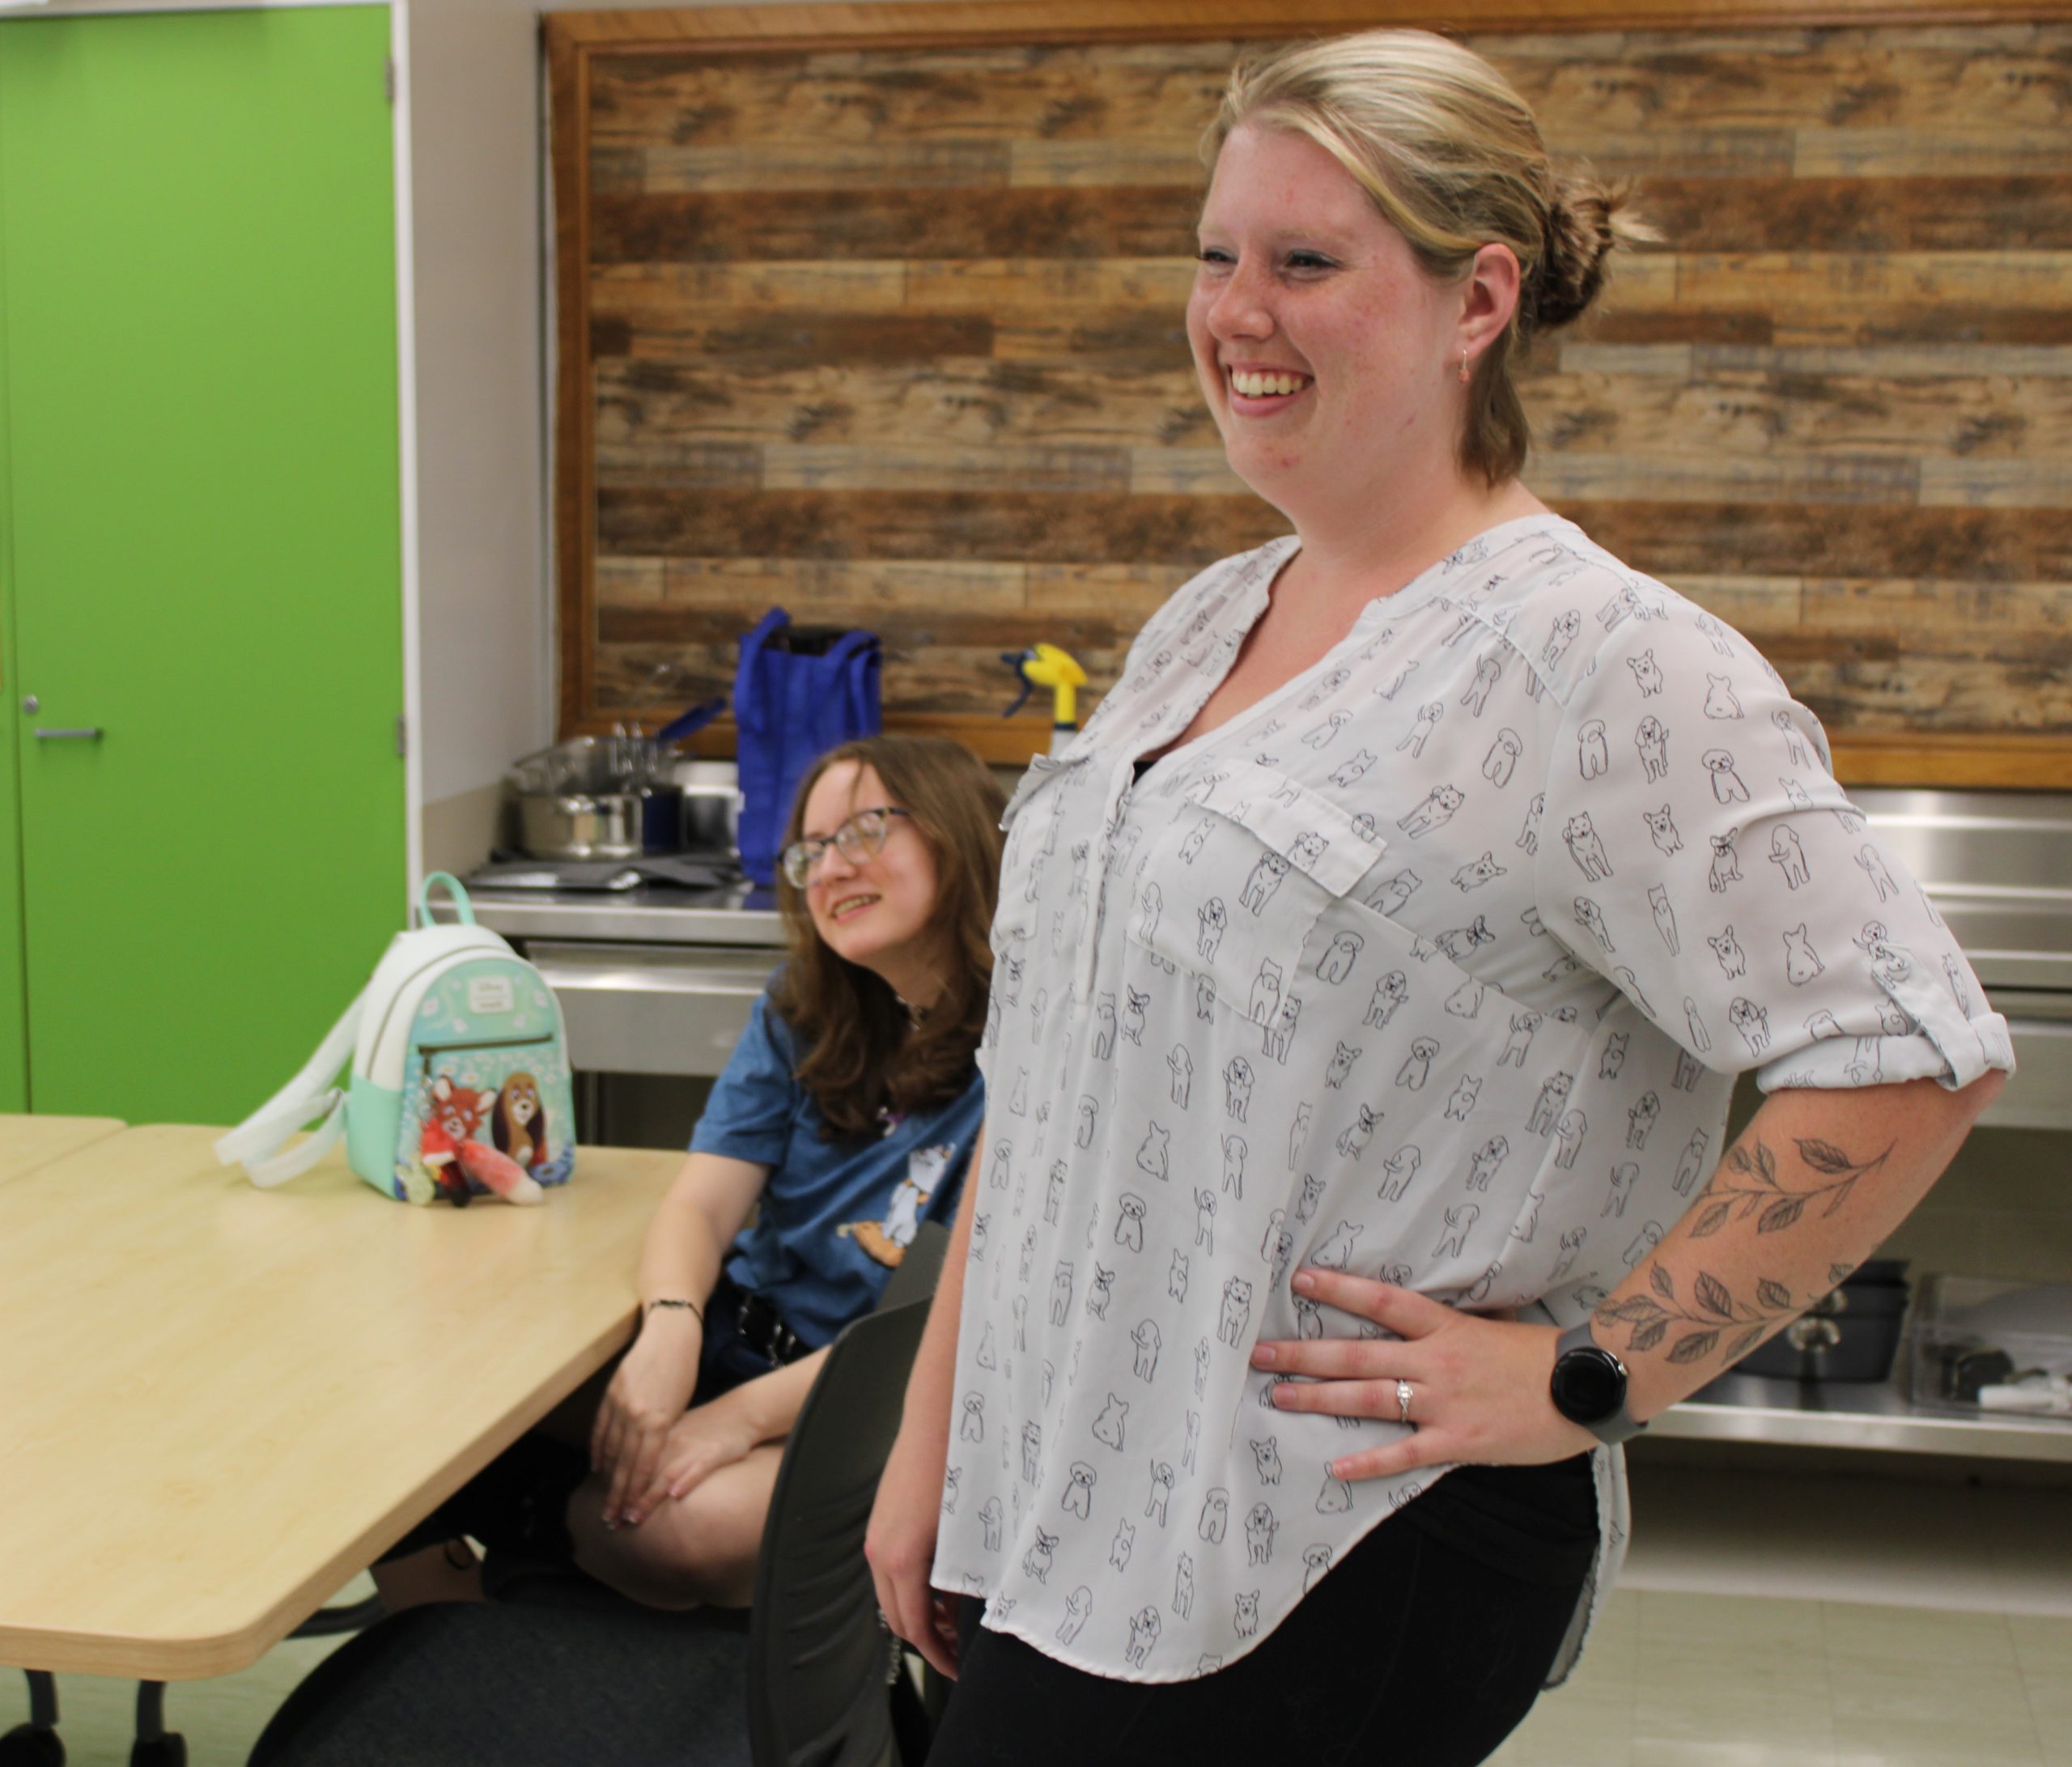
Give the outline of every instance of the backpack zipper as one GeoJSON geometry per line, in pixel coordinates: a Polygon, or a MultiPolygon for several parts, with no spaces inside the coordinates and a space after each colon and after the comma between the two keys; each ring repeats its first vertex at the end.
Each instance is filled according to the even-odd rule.
{"type": "Polygon", "coordinates": [[[501,1038],[462,1043],[418,1044],[424,1068],[428,1073],[433,1056],[484,1049],[525,1047],[550,1043],[554,1039],[554,1033],[546,1033],[537,1036],[501,1038]]]}

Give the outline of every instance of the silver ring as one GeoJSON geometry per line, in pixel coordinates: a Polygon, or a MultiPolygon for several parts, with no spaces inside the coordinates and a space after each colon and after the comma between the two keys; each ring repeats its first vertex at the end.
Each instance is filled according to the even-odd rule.
{"type": "Polygon", "coordinates": [[[1406,1378],[1396,1381],[1395,1390],[1399,1408],[1399,1421],[1400,1425],[1407,1427],[1411,1426],[1410,1410],[1412,1392],[1411,1383],[1406,1378]]]}

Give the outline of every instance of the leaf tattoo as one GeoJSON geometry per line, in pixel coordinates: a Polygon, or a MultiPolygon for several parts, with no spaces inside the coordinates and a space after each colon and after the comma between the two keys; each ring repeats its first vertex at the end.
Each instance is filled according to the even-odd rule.
{"type": "Polygon", "coordinates": [[[1673,1363],[1684,1364],[1698,1361],[1712,1352],[1717,1342],[1719,1335],[1716,1330],[1688,1334],[1680,1339],[1671,1350],[1668,1359],[1673,1363]]]}
{"type": "Polygon", "coordinates": [[[1768,1328],[1766,1325],[1751,1327],[1738,1337],[1727,1352],[1724,1361],[1730,1366],[1737,1362],[1762,1340],[1768,1328]]]}
{"type": "Polygon", "coordinates": [[[1781,1230],[1795,1224],[1803,1212],[1804,1202],[1802,1198],[1794,1197],[1781,1200],[1763,1209],[1758,1222],[1758,1232],[1765,1233],[1781,1230]]]}
{"type": "Polygon", "coordinates": [[[1781,1322],[1799,1310],[1788,1287],[1767,1277],[1758,1281],[1756,1304],[1738,1303],[1726,1284],[1709,1272],[1700,1272],[1695,1282],[1695,1302],[1688,1306],[1675,1300],[1673,1278],[1658,1264],[1649,1272],[1654,1293],[1603,1302],[1595,1310],[1595,1320],[1608,1327],[1622,1323],[1632,1328],[1627,1347],[1629,1354],[1656,1350],[1678,1327],[1683,1327],[1669,1349],[1667,1359],[1673,1364],[1688,1365],[1713,1355],[1729,1327],[1736,1328],[1725,1360],[1730,1363],[1739,1361],[1781,1322]]]}
{"type": "Polygon", "coordinates": [[[1832,1217],[1846,1200],[1858,1182],[1880,1169],[1896,1145],[1895,1142],[1870,1160],[1859,1162],[1831,1143],[1811,1136],[1794,1138],[1804,1166],[1825,1179],[1801,1189],[1787,1189],[1779,1177],[1776,1157],[1768,1144],[1756,1138],[1752,1155],[1747,1147],[1737,1144],[1707,1183],[1690,1236],[1701,1240],[1719,1232],[1732,1218],[1756,1221],[1758,1234],[1780,1231],[1796,1225],[1812,1202],[1825,1197],[1824,1217],[1832,1217]]]}

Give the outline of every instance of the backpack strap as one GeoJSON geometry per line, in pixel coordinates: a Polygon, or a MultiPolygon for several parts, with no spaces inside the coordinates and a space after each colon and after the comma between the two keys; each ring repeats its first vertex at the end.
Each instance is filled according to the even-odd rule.
{"type": "Polygon", "coordinates": [[[342,1137],[346,1126],[346,1093],[335,1083],[340,1070],[353,1052],[367,992],[363,988],[302,1069],[268,1102],[214,1144],[222,1164],[241,1163],[254,1185],[270,1188],[300,1174],[320,1161],[342,1137]],[[287,1153],[280,1151],[299,1128],[318,1116],[322,1119],[307,1141],[287,1153]]]}

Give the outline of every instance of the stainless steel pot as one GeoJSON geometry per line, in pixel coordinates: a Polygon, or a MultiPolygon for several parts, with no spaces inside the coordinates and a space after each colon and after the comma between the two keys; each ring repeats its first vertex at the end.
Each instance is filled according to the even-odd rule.
{"type": "Polygon", "coordinates": [[[629,791],[563,793],[520,792],[515,794],[520,849],[528,856],[544,860],[628,859],[680,852],[684,845],[684,802],[682,792],[673,784],[649,784],[629,791]]]}
{"type": "Polygon", "coordinates": [[[684,852],[730,858],[735,854],[739,800],[735,764],[729,761],[677,759],[660,756],[648,738],[582,737],[561,743],[518,762],[506,777],[516,809],[517,846],[526,856],[543,860],[631,859],[684,852]]]}

